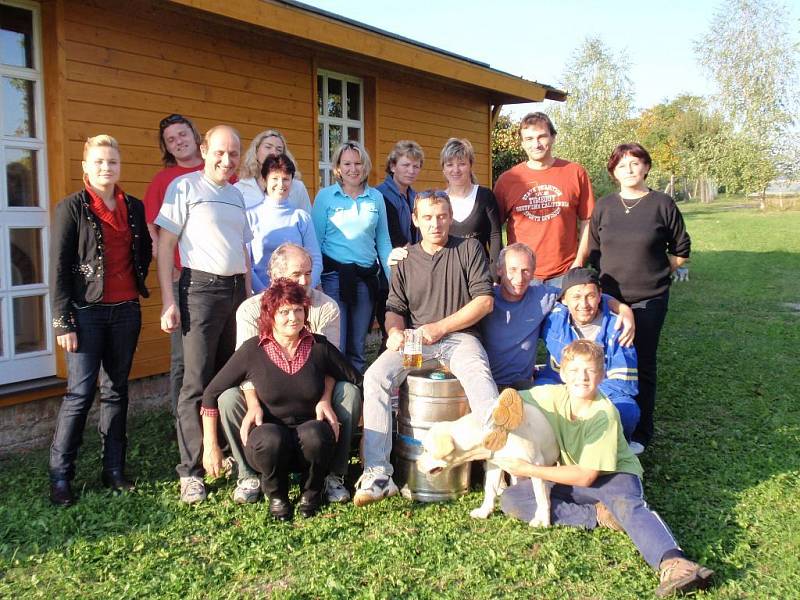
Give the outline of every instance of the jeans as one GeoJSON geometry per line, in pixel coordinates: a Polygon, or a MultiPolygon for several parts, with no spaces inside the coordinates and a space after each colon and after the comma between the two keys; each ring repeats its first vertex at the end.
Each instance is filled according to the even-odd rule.
{"type": "Polygon", "coordinates": [[[645,446],[651,441],[654,431],[654,410],[656,397],[657,377],[657,350],[660,336],[667,312],[669,295],[668,292],[660,296],[631,304],[634,316],[636,331],[634,343],[638,359],[639,391],[636,401],[641,411],[640,420],[631,438],[645,446]]]}
{"type": "MultiPolygon", "coordinates": [[[[390,476],[393,472],[390,457],[392,442],[392,407],[391,398],[392,390],[400,384],[408,372],[402,365],[402,353],[387,349],[367,370],[364,381],[364,405],[363,409],[364,423],[364,466],[390,476]]],[[[471,410],[482,424],[488,419],[491,407],[498,397],[497,388],[492,378],[486,353],[478,339],[467,333],[453,333],[445,336],[436,344],[422,346],[423,361],[435,360],[450,370],[462,385],[471,410]]]]}
{"type": "MultiPolygon", "coordinates": [[[[170,395],[171,409],[173,417],[177,417],[177,404],[183,380],[184,368],[182,331],[179,329],[170,334],[170,395]]],[[[179,285],[176,280],[173,284],[173,290],[174,298],[179,298],[179,285]]]]}
{"type": "MultiPolygon", "coordinates": [[[[336,382],[332,396],[332,405],[340,425],[339,437],[330,466],[330,472],[344,477],[347,473],[353,434],[357,427],[361,416],[361,393],[358,387],[348,382],[336,382]]],[[[247,462],[240,435],[241,424],[246,413],[246,406],[243,394],[237,386],[224,391],[218,399],[221,425],[228,442],[232,456],[236,461],[238,469],[238,479],[258,477],[258,472],[247,462]]]]}
{"type": "Polygon", "coordinates": [[[177,407],[177,434],[181,460],[176,469],[180,477],[204,475],[201,462],[203,436],[201,418],[199,412],[203,392],[208,384],[234,352],[236,331],[235,314],[239,305],[245,298],[244,275],[221,276],[184,268],[180,279],[179,297],[184,357],[184,376],[177,407]]]}
{"type": "Polygon", "coordinates": [[[366,338],[373,319],[374,305],[367,286],[364,282],[359,280],[356,285],[356,303],[352,305],[344,304],[341,299],[339,291],[339,274],[335,272],[322,273],[321,283],[323,290],[326,294],[336,301],[340,311],[340,348],[356,370],[360,373],[364,373],[366,367],[365,350],[366,338]]]}
{"type": "Polygon", "coordinates": [[[128,379],[141,327],[141,312],[138,300],[111,305],[98,304],[76,309],[78,347],[76,351],[66,353],[67,367],[67,390],[60,408],[56,428],[50,450],[49,471],[51,480],[73,480],[75,473],[75,461],[81,444],[88,414],[94,400],[100,376],[100,413],[98,428],[102,443],[102,471],[124,470],[127,441],[126,425],[128,404],[128,379]]]}
{"type": "Polygon", "coordinates": [[[328,422],[312,420],[291,428],[278,421],[268,422],[255,428],[250,432],[245,450],[249,462],[262,474],[261,481],[262,492],[269,497],[287,497],[289,485],[288,476],[290,471],[303,473],[302,492],[312,492],[317,497],[321,491],[328,472],[334,445],[334,433],[328,422]]]}
{"type": "MultiPolygon", "coordinates": [[[[669,551],[680,549],[670,530],[657,513],[649,508],[644,498],[641,480],[638,476],[627,473],[612,473],[599,476],[591,486],[583,487],[554,484],[551,490],[551,512],[552,524],[579,527],[591,530],[598,525],[595,503],[602,502],[623,528],[651,568],[658,569],[663,556],[669,551]]],[[[525,521],[531,521],[537,507],[529,479],[524,479],[506,489],[501,497],[501,508],[507,514],[525,521]]]]}
{"type": "Polygon", "coordinates": [[[566,273],[545,280],[537,278],[533,278],[531,285],[546,285],[561,289],[562,285],[563,279],[566,273]]]}

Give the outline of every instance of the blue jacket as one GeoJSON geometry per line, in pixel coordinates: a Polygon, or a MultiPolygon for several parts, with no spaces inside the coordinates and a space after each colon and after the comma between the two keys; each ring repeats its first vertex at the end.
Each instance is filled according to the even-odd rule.
{"type": "MultiPolygon", "coordinates": [[[[412,211],[416,193],[410,187],[408,191],[409,201],[399,192],[391,174],[387,174],[385,180],[375,188],[380,191],[384,198],[385,202],[390,203],[395,210],[398,221],[399,231],[410,245],[418,241],[414,225],[412,219],[412,211]]],[[[392,224],[389,224],[390,236],[392,233],[392,224]]],[[[396,246],[394,238],[392,244],[396,246]]]]}
{"type": "MultiPolygon", "coordinates": [[[[599,309],[602,314],[600,330],[594,341],[603,346],[605,353],[605,361],[606,377],[598,388],[614,403],[632,401],[638,393],[638,375],[636,351],[634,347],[627,348],[620,345],[618,341],[620,330],[615,331],[614,327],[617,315],[611,311],[604,295],[599,309]]],[[[534,385],[555,384],[563,383],[560,377],[561,355],[564,347],[581,336],[572,325],[568,307],[561,303],[557,303],[544,322],[542,336],[549,355],[545,367],[536,376],[534,385]]]]}

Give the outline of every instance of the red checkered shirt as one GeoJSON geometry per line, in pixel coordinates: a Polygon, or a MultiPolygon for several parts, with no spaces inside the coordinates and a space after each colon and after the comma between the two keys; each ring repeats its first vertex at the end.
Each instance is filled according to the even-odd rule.
{"type": "Polygon", "coordinates": [[[300,333],[300,342],[294,356],[291,360],[287,359],[282,347],[277,343],[270,333],[261,337],[259,344],[264,350],[271,361],[282,370],[288,374],[293,375],[299,371],[307,361],[309,357],[315,340],[312,334],[305,326],[300,333]]]}

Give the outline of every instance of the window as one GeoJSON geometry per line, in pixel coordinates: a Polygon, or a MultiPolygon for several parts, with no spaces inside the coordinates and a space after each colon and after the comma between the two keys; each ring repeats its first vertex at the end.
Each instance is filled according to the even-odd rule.
{"type": "Polygon", "coordinates": [[[4,170],[4,181],[0,186],[0,383],[8,383],[50,375],[55,372],[49,308],[47,250],[49,235],[47,199],[41,60],[39,44],[40,37],[39,12],[37,4],[21,2],[0,2],[0,162],[4,170]]]}
{"type": "Polygon", "coordinates": [[[363,107],[363,81],[357,78],[328,71],[319,71],[317,79],[318,127],[319,169],[319,188],[330,185],[333,181],[331,158],[337,147],[342,143],[348,141],[357,141],[363,145],[364,126],[363,107]]]}

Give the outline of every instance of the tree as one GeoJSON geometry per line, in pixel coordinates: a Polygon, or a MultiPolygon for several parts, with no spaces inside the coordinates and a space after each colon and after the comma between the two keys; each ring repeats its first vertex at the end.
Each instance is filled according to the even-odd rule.
{"type": "Polygon", "coordinates": [[[587,169],[597,196],[601,196],[617,188],[606,171],[607,160],[616,145],[632,138],[632,122],[630,118],[633,106],[632,84],[623,66],[629,64],[622,55],[616,56],[598,37],[587,37],[574,53],[563,74],[561,84],[569,93],[567,100],[549,111],[558,130],[555,152],[558,156],[580,163],[587,169]]]}
{"type": "Polygon", "coordinates": [[[492,132],[492,174],[494,183],[503,172],[526,159],[526,155],[520,144],[518,133],[519,122],[512,119],[510,115],[501,113],[498,117],[492,132]]]}
{"type": "Polygon", "coordinates": [[[708,31],[695,45],[699,61],[719,87],[716,101],[726,120],[733,124],[734,134],[728,141],[745,145],[731,148],[727,159],[731,160],[738,156],[739,168],[750,169],[749,175],[739,180],[745,191],[763,191],[775,175],[776,165],[790,162],[787,157],[797,153],[798,135],[793,129],[798,97],[798,45],[792,38],[788,29],[789,15],[785,7],[772,0],[725,0],[714,15],[708,31]],[[751,168],[757,162],[758,168],[751,168]]]}

